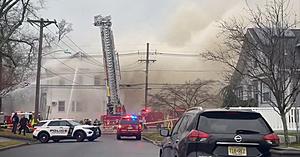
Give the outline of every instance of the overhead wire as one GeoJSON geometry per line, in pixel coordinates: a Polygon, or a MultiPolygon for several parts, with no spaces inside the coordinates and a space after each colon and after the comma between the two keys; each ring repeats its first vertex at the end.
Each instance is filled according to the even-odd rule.
{"type": "MultiPolygon", "coordinates": [[[[71,41],[71,43],[77,47],[81,52],[82,53],[86,55],[87,56],[93,57],[88,54],[74,42],[71,38],[66,35],[65,36],[66,38],[71,41]]],[[[94,58],[93,59],[95,60],[91,60],[88,58],[85,59],[89,60],[95,64],[96,64],[103,67],[103,64],[98,61],[94,58]]],[[[77,52],[76,50],[64,41],[62,40],[60,40],[64,45],[72,50],[72,51],[77,52]]],[[[32,15],[36,17],[37,18],[41,18],[32,11],[28,9],[29,12],[33,14],[32,15]]],[[[47,30],[54,35],[57,36],[50,28],[46,27],[47,30]]],[[[57,46],[63,49],[59,44],[55,43],[53,43],[57,46]]]]}
{"type": "MultiPolygon", "coordinates": [[[[66,67],[74,71],[74,73],[72,73],[73,75],[76,72],[76,69],[73,68],[65,63],[67,64],[60,60],[62,60],[56,59],[59,62],[62,64],[66,67]]],[[[88,75],[85,75],[87,77],[94,79],[94,78],[88,75]]],[[[55,56],[51,55],[53,57],[55,58],[55,56]]],[[[71,74],[71,73],[70,74],[71,74]]],[[[78,73],[77,73],[78,74],[78,73]]]]}
{"type": "Polygon", "coordinates": [[[74,81],[60,75],[59,75],[56,73],[52,71],[47,68],[46,68],[43,66],[40,67],[42,68],[46,71],[49,72],[54,75],[61,78],[70,82],[75,83],[79,85],[80,85],[80,84],[74,81]]]}

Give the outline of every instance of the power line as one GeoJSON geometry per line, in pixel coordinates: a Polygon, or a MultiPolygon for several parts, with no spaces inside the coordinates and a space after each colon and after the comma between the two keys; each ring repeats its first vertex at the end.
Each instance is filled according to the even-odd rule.
{"type": "Polygon", "coordinates": [[[60,75],[59,75],[56,73],[42,66],[41,67],[47,72],[49,72],[54,75],[61,78],[70,82],[75,83],[79,85],[80,85],[80,84],[74,81],[60,75]]]}
{"type": "MultiPolygon", "coordinates": [[[[172,72],[187,73],[185,72],[192,73],[209,73],[224,72],[224,70],[175,70],[169,69],[165,69],[163,70],[150,70],[148,71],[157,72],[172,72]]],[[[81,75],[88,74],[102,74],[106,72],[102,71],[89,71],[87,72],[77,72],[78,75],[83,74],[81,75]]],[[[141,72],[145,72],[145,70],[123,70],[120,72],[124,73],[141,72]]],[[[60,72],[56,74],[66,75],[69,74],[73,74],[75,73],[65,72],[60,72]]]]}
{"type": "MultiPolygon", "coordinates": [[[[81,53],[92,58],[94,60],[92,60],[88,58],[85,59],[92,61],[90,62],[92,62],[101,66],[102,66],[104,65],[91,56],[81,48],[67,35],[65,35],[66,38],[70,41],[71,41],[72,44],[80,50],[80,54],[81,53]]],[[[71,49],[75,52],[77,51],[74,49],[65,42],[66,41],[60,40],[62,43],[71,49]]],[[[47,27],[45,28],[49,30],[48,31],[55,35],[56,35],[52,30],[47,27]]]]}
{"type": "MultiPolygon", "coordinates": [[[[75,72],[76,72],[76,69],[75,69],[71,67],[65,63],[58,59],[55,59],[58,61],[62,64],[75,72]]],[[[94,79],[94,78],[87,75],[87,77],[94,79]]],[[[56,56],[50,55],[54,57],[56,56]]]]}
{"type": "MultiPolygon", "coordinates": [[[[103,64],[98,61],[94,58],[88,54],[82,49],[70,38],[66,35],[64,36],[68,38],[66,39],[68,39],[82,52],[78,52],[81,53],[94,59],[92,60],[88,58],[85,58],[88,60],[100,66],[103,66],[103,64]]],[[[77,51],[65,42],[66,41],[60,40],[64,45],[68,47],[75,52],[77,51]]],[[[51,33],[55,35],[56,35],[52,30],[47,27],[45,28],[51,33]]],[[[58,45],[57,43],[56,45],[58,45]]],[[[82,58],[84,58],[83,56],[82,58]]]]}
{"type": "MultiPolygon", "coordinates": [[[[81,53],[86,54],[84,55],[89,56],[86,52],[75,43],[71,38],[66,35],[64,36],[68,38],[66,39],[69,39],[78,49],[82,51],[81,53]]],[[[60,40],[63,44],[75,52],[76,52],[76,50],[67,44],[67,43],[62,40],[60,40]]],[[[103,66],[102,63],[98,62],[94,57],[94,60],[87,59],[95,63],[96,64],[101,65],[99,66],[103,66]]],[[[28,9],[26,9],[36,17],[39,18],[39,16],[37,15],[32,11],[28,9]]],[[[57,36],[52,30],[47,27],[46,28],[47,30],[54,35],[57,36]]],[[[59,44],[55,43],[55,45],[63,49],[59,44]]],[[[91,55],[90,57],[92,57],[91,55]]]]}

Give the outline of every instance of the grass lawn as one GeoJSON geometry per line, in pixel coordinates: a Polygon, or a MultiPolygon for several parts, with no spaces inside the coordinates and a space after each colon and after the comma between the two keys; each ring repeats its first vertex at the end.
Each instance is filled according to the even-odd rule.
{"type": "Polygon", "coordinates": [[[34,141],[35,139],[34,140],[31,133],[26,133],[26,135],[25,137],[22,133],[21,135],[17,134],[14,134],[10,131],[12,130],[5,129],[1,129],[0,132],[0,136],[10,138],[18,139],[27,140],[34,141]]]}
{"type": "Polygon", "coordinates": [[[0,148],[12,146],[23,144],[25,144],[25,142],[19,141],[12,140],[8,141],[0,142],[0,148]]]}
{"type": "Polygon", "coordinates": [[[164,137],[160,136],[160,134],[158,133],[143,133],[143,136],[150,139],[154,141],[159,141],[157,142],[163,141],[164,137]]]}
{"type": "Polygon", "coordinates": [[[294,143],[290,145],[288,146],[291,147],[292,147],[300,149],[300,143],[294,143]]]}

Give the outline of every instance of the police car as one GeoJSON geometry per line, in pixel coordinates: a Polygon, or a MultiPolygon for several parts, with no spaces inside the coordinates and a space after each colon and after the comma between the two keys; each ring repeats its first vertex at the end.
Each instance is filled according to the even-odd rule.
{"type": "Polygon", "coordinates": [[[69,119],[58,119],[54,120],[48,120],[40,121],[34,128],[33,137],[37,139],[42,143],[46,143],[50,140],[52,140],[55,142],[59,142],[59,140],[64,139],[75,139],[79,142],[81,142],[88,138],[89,141],[93,141],[96,139],[101,136],[101,131],[99,127],[99,126],[86,125],[82,125],[79,123],[73,120],[69,119]]]}

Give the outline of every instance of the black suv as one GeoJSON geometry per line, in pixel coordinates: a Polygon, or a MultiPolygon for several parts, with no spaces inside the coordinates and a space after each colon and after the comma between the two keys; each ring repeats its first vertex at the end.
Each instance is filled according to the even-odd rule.
{"type": "Polygon", "coordinates": [[[270,148],[279,145],[279,138],[273,131],[264,118],[259,113],[247,111],[216,110],[195,110],[195,109],[186,112],[177,122],[170,134],[169,130],[163,129],[159,132],[162,136],[166,137],[162,144],[160,151],[160,157],[213,157],[238,156],[240,157],[244,156],[253,157],[270,157],[270,148]]]}

